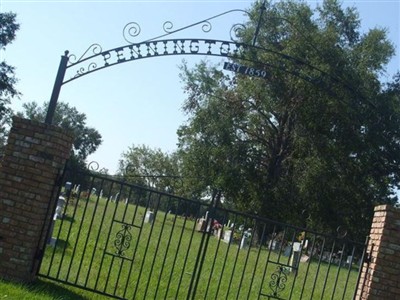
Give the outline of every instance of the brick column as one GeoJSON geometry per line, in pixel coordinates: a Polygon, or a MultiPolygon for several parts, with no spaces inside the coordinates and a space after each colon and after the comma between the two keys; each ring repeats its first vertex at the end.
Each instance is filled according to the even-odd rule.
{"type": "Polygon", "coordinates": [[[376,206],[370,234],[370,239],[368,251],[371,251],[371,262],[368,269],[365,266],[362,272],[357,294],[357,299],[381,300],[386,299],[391,300],[396,299],[400,299],[400,210],[387,205],[376,206]]]}
{"type": "Polygon", "coordinates": [[[34,279],[38,266],[37,249],[45,243],[43,233],[47,231],[50,221],[55,202],[54,188],[59,174],[62,170],[70,153],[73,139],[71,135],[59,128],[51,125],[14,117],[13,126],[10,132],[3,160],[0,169],[0,278],[17,281],[28,282],[34,279]]]}

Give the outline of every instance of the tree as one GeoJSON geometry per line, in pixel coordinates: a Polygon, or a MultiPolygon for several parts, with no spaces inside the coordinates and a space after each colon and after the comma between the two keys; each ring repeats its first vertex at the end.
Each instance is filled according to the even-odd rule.
{"type": "Polygon", "coordinates": [[[179,186],[181,181],[179,170],[179,163],[176,155],[162,152],[161,149],[152,149],[147,146],[143,145],[138,146],[132,145],[128,150],[121,155],[121,159],[119,163],[119,171],[120,175],[132,182],[137,184],[144,185],[171,193],[178,193],[179,186]]]}
{"type": "MultiPolygon", "coordinates": [[[[95,129],[86,125],[86,116],[84,113],[80,113],[75,107],[70,107],[67,103],[59,102],[55,111],[53,120],[53,124],[58,126],[72,133],[75,138],[73,143],[73,147],[71,160],[76,164],[84,165],[85,160],[90,154],[94,153],[102,142],[100,133],[95,129]]],[[[17,114],[28,119],[44,122],[47,110],[48,103],[44,103],[40,108],[36,102],[23,103],[24,111],[17,114]]]]}
{"type": "MultiPolygon", "coordinates": [[[[399,131],[400,109],[398,76],[386,87],[378,79],[395,50],[387,39],[385,30],[373,29],[364,34],[360,34],[360,21],[355,8],[342,9],[336,0],[327,0],[313,11],[307,4],[290,1],[268,4],[263,16],[257,43],[260,49],[246,54],[248,59],[260,62],[252,64],[235,59],[235,63],[242,63],[267,72],[269,77],[265,79],[223,72],[219,67],[202,62],[192,70],[182,66],[182,77],[188,97],[184,105],[189,121],[178,130],[181,155],[183,159],[183,172],[200,175],[203,180],[196,182],[199,190],[212,186],[222,190],[225,199],[240,208],[260,215],[303,226],[306,222],[302,213],[305,208],[310,215],[308,225],[334,233],[338,226],[345,227],[353,238],[363,239],[369,227],[374,205],[382,203],[395,203],[393,188],[399,186],[400,135],[399,131]]],[[[251,44],[258,21],[260,4],[256,3],[249,11],[252,17],[240,36],[241,42],[251,44]]]]}
{"type": "MultiPolygon", "coordinates": [[[[11,99],[19,96],[20,94],[15,87],[17,80],[15,77],[15,68],[9,65],[4,60],[0,62],[0,157],[1,157],[7,134],[7,126],[10,125],[12,111],[10,107],[11,99]]],[[[19,28],[19,25],[16,21],[16,15],[12,13],[0,13],[0,52],[8,45],[14,41],[17,32],[19,28]]]]}

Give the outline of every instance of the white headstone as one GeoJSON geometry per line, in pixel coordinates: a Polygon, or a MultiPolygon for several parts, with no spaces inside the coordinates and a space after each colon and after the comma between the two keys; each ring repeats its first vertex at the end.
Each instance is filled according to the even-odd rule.
{"type": "Polygon", "coordinates": [[[58,199],[56,208],[55,213],[53,219],[54,220],[59,219],[57,218],[62,218],[62,214],[64,209],[65,203],[65,198],[61,196],[58,199]]]}
{"type": "Polygon", "coordinates": [[[154,213],[151,211],[147,211],[146,213],[144,222],[146,223],[150,223],[151,224],[153,222],[154,218],[154,213]]]}
{"type": "Polygon", "coordinates": [[[230,243],[231,241],[232,231],[230,230],[225,230],[224,232],[223,241],[227,243],[230,243]]]}
{"type": "Polygon", "coordinates": [[[296,252],[297,252],[301,251],[301,243],[297,242],[294,242],[293,245],[293,251],[296,252]]]}

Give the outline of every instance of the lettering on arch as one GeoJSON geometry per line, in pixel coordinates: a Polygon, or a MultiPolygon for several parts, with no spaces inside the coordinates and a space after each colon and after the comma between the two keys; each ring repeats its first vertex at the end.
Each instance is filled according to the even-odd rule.
{"type": "Polygon", "coordinates": [[[104,51],[99,51],[98,45],[95,46],[91,54],[91,46],[85,53],[85,55],[76,61],[72,60],[76,57],[71,54],[67,68],[67,73],[63,84],[71,81],[83,76],[99,70],[119,64],[140,59],[149,58],[159,56],[184,55],[207,55],[225,57],[235,57],[239,58],[244,56],[246,49],[243,44],[235,42],[229,41],[206,39],[168,39],[166,40],[156,40],[133,44],[128,45],[104,51]]]}

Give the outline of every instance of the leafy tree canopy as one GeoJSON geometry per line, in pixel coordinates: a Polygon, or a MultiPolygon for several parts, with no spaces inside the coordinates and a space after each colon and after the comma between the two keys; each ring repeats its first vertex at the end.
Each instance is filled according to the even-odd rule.
{"type": "MultiPolygon", "coordinates": [[[[7,133],[7,125],[10,125],[12,111],[9,106],[13,97],[17,97],[21,94],[14,88],[17,81],[15,77],[15,68],[9,65],[3,59],[0,62],[0,156],[1,156],[7,133]]],[[[19,25],[16,21],[16,15],[13,13],[0,13],[0,51],[4,50],[6,46],[13,42],[16,36],[16,32],[19,30],[19,25]]]]}
{"type": "Polygon", "coordinates": [[[121,155],[121,159],[119,163],[119,174],[131,182],[142,185],[146,185],[154,188],[176,194],[180,193],[181,179],[179,175],[179,162],[176,154],[170,154],[162,152],[161,149],[153,149],[147,146],[143,145],[138,146],[132,145],[128,150],[121,155]]]}
{"type": "MultiPolygon", "coordinates": [[[[365,33],[360,33],[360,19],[355,8],[343,9],[336,0],[327,0],[313,10],[306,3],[295,1],[283,1],[268,3],[262,19],[257,44],[261,49],[247,53],[247,59],[260,62],[254,63],[237,59],[233,61],[268,72],[268,79],[263,79],[222,71],[221,67],[202,62],[191,70],[184,64],[181,72],[187,99],[183,107],[189,119],[178,131],[180,155],[183,161],[183,172],[203,179],[191,182],[200,190],[211,186],[222,190],[225,201],[234,203],[237,208],[287,222],[304,225],[304,208],[310,216],[306,222],[315,228],[335,232],[338,226],[345,227],[353,238],[363,239],[369,228],[374,205],[397,201],[392,189],[399,186],[400,178],[399,160],[400,154],[400,104],[399,73],[393,81],[385,85],[379,79],[394,52],[394,46],[387,39],[385,30],[375,28],[365,33]]],[[[251,18],[240,35],[240,41],[251,45],[259,17],[259,2],[249,10],[251,18]]]]}

